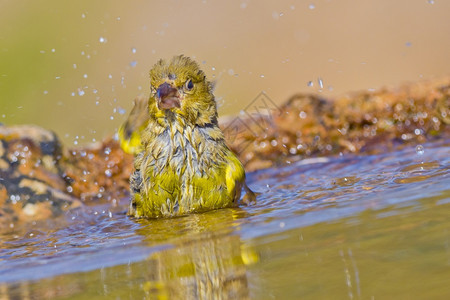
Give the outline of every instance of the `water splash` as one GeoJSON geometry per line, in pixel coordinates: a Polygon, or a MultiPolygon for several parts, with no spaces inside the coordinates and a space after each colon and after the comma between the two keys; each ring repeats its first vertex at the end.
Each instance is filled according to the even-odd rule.
{"type": "Polygon", "coordinates": [[[416,151],[417,155],[423,155],[425,151],[424,152],[424,147],[421,145],[417,145],[416,147],[416,151]]]}
{"type": "Polygon", "coordinates": [[[323,89],[323,81],[321,77],[319,77],[318,80],[318,82],[320,89],[323,89]]]}

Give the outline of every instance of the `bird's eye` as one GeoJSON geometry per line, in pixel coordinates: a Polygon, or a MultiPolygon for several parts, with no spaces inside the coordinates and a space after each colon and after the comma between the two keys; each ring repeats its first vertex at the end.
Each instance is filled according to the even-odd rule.
{"type": "Polygon", "coordinates": [[[194,85],[191,79],[187,80],[189,81],[186,81],[185,85],[186,89],[190,91],[191,90],[193,89],[194,85]]]}

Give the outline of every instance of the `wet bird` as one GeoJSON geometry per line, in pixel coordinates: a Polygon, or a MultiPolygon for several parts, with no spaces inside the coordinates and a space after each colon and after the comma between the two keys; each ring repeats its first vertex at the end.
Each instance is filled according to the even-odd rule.
{"type": "Polygon", "coordinates": [[[218,117],[212,84],[208,82],[205,75],[196,62],[183,55],[173,57],[170,61],[159,60],[150,71],[151,94],[147,102],[141,98],[135,99],[135,106],[128,119],[119,130],[119,136],[124,150],[135,154],[134,171],[130,179],[132,201],[127,214],[139,218],[144,217],[148,218],[169,217],[227,207],[236,206],[241,198],[242,187],[246,192],[243,202],[247,204],[255,200],[255,196],[245,183],[245,171],[237,156],[228,148],[223,134],[218,125],[218,117]]]}

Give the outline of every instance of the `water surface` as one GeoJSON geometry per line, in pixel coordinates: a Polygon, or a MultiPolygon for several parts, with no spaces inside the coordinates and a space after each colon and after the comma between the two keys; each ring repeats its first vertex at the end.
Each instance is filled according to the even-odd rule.
{"type": "Polygon", "coordinates": [[[107,205],[87,207],[73,211],[58,219],[22,227],[16,226],[0,236],[0,296],[27,298],[128,299],[150,298],[167,299],[186,298],[314,299],[447,299],[450,295],[450,141],[441,141],[414,148],[408,148],[387,154],[368,156],[344,156],[310,159],[248,174],[250,186],[260,194],[256,206],[225,209],[173,219],[135,221],[125,216],[127,198],[114,208],[107,205]]]}

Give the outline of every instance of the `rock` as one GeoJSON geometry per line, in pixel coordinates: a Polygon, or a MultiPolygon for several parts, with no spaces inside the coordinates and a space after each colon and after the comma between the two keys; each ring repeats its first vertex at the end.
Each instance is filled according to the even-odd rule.
{"type": "Polygon", "coordinates": [[[128,196],[128,179],[131,172],[133,158],[122,151],[117,141],[110,138],[101,143],[90,145],[81,149],[71,150],[66,150],[53,132],[32,125],[12,126],[0,125],[0,229],[8,228],[13,223],[41,220],[60,215],[70,209],[79,207],[85,203],[95,199],[103,199],[115,204],[117,199],[128,196]]]}
{"type": "Polygon", "coordinates": [[[68,151],[61,164],[64,173],[64,177],[68,182],[68,188],[71,194],[83,201],[104,200],[116,205],[121,197],[125,197],[129,195],[129,179],[133,166],[133,156],[125,153],[120,147],[119,142],[111,138],[107,138],[101,143],[96,143],[80,149],[68,151]]]}
{"type": "Polygon", "coordinates": [[[35,126],[9,126],[0,125],[0,229],[10,226],[10,222],[19,222],[44,219],[57,215],[68,209],[80,206],[81,202],[75,198],[65,193],[66,183],[61,175],[60,161],[62,157],[62,146],[54,133],[35,126]]]}
{"type": "MultiPolygon", "coordinates": [[[[254,114],[246,112],[245,117],[238,117],[224,122],[222,126],[233,150],[238,153],[246,169],[250,171],[299,160],[308,157],[334,155],[341,153],[375,153],[391,151],[395,148],[420,144],[437,138],[448,137],[450,133],[450,77],[441,80],[411,84],[392,90],[385,89],[373,92],[362,92],[333,99],[325,99],[315,95],[298,94],[291,97],[286,103],[269,114],[255,118],[254,114]]],[[[258,103],[260,108],[268,103],[258,103]]]]}

